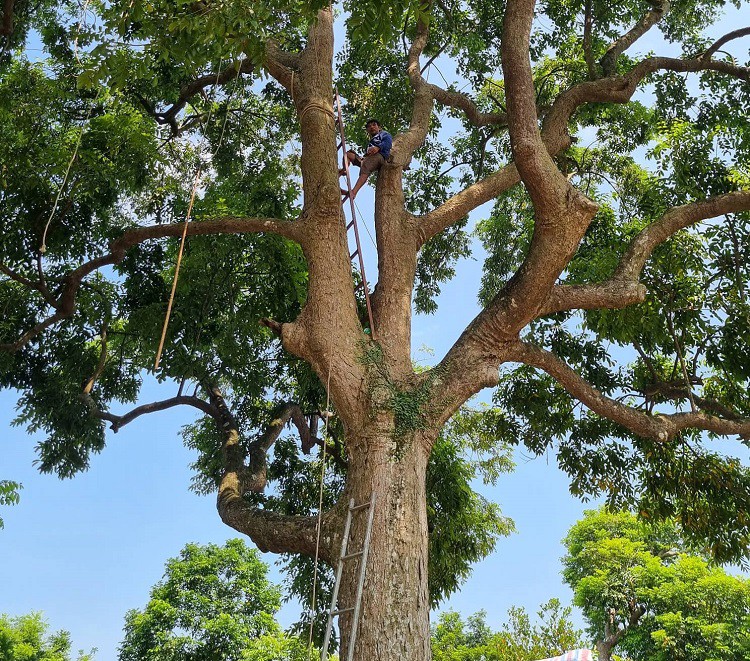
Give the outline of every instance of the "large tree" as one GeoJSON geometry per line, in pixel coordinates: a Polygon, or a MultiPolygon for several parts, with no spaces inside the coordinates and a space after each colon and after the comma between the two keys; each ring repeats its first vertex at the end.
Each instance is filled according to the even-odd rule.
{"type": "MultiPolygon", "coordinates": [[[[39,446],[41,468],[67,477],[87,467],[89,454],[104,448],[106,423],[114,431],[142,416],[176,406],[192,406],[205,416],[185,433],[199,451],[199,487],[217,489],[219,516],[263,550],[336,562],[347,502],[377,500],[355,659],[429,659],[429,607],[491,545],[477,521],[501,522],[490,506],[467,496],[467,479],[430,480],[443,499],[428,502],[427,477],[431,454],[457,467],[462,448],[440,431],[473,395],[494,387],[496,406],[471,423],[484,437],[523,443],[534,453],[553,448],[576,494],[605,494],[655,517],[671,516],[722,560],[746,555],[750,533],[750,472],[738,461],[711,449],[715,438],[750,434],[748,274],[748,68],[728,53],[749,30],[703,32],[721,17],[723,0],[447,1],[345,3],[340,21],[347,41],[334,48],[334,7],[288,0],[266,4],[141,0],[77,4],[11,1],[3,4],[4,49],[0,85],[0,298],[0,376],[3,385],[21,389],[20,419],[48,436],[39,446]],[[347,101],[347,124],[356,131],[373,114],[395,135],[392,158],[377,174],[374,215],[377,268],[371,295],[372,329],[352,270],[340,197],[332,93],[335,81],[347,101]],[[487,249],[480,312],[432,368],[418,371],[411,362],[412,311],[434,312],[440,285],[474,246],[465,231],[469,212],[487,203],[476,231],[487,249]],[[175,257],[194,181],[198,190],[162,365],[156,375],[170,396],[155,402],[136,402],[159,339],[175,257]],[[327,480],[320,537],[310,506],[316,482],[296,448],[279,437],[290,420],[299,432],[303,453],[327,442],[335,476],[327,480]],[[18,49],[28,35],[49,54],[39,63],[18,49]],[[452,511],[463,512],[471,534],[449,531],[452,511]],[[328,395],[334,415],[327,440],[319,430],[328,395]],[[441,87],[430,74],[437,66],[458,81],[441,87]],[[443,580],[427,584],[436,564],[443,580]],[[139,405],[118,414],[117,401],[139,405]]],[[[349,566],[340,593],[342,606],[353,604],[356,579],[349,566]]],[[[350,619],[342,616],[342,638],[348,642],[350,619]]]]}

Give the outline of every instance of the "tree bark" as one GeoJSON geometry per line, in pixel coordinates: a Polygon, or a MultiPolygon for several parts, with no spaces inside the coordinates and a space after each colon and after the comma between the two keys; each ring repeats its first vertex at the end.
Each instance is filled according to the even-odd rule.
{"type": "MultiPolygon", "coordinates": [[[[353,658],[359,661],[429,660],[431,656],[429,631],[428,542],[426,499],[426,471],[428,451],[433,439],[421,437],[397,439],[387,430],[379,430],[376,426],[349,442],[350,461],[344,498],[354,498],[356,505],[368,501],[375,494],[374,517],[361,606],[361,611],[353,658]]],[[[359,560],[345,563],[337,608],[355,606],[359,560]]],[[[354,514],[348,552],[360,551],[364,538],[367,509],[354,514]]],[[[352,614],[341,615],[339,623],[341,638],[340,659],[346,659],[351,636],[352,614]]]]}

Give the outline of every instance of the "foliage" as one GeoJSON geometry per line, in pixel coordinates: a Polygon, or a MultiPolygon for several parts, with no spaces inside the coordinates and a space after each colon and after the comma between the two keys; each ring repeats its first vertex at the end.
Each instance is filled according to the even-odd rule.
{"type": "MultiPolygon", "coordinates": [[[[23,487],[19,483],[7,480],[0,480],[0,505],[13,505],[18,503],[20,499],[19,490],[23,487]]],[[[3,528],[4,524],[3,520],[0,516],[0,529],[3,528]]]]}
{"type": "MultiPolygon", "coordinates": [[[[41,613],[31,613],[15,617],[0,614],[0,660],[5,661],[72,661],[70,633],[64,631],[59,631],[55,633],[48,633],[48,624],[43,618],[41,613]]],[[[81,651],[75,656],[76,661],[94,661],[95,649],[87,654],[81,651]]]]}
{"type": "Polygon", "coordinates": [[[241,539],[227,541],[224,546],[187,544],[178,557],[168,561],[163,579],[152,588],[149,602],[143,610],[131,610],[126,614],[124,639],[121,645],[118,658],[122,661],[140,661],[144,659],[183,661],[221,658],[230,661],[302,661],[306,656],[306,647],[296,638],[285,635],[273,617],[281,604],[280,590],[266,579],[267,567],[259,558],[257,550],[248,548],[241,539]]]}
{"type": "MultiPolygon", "coordinates": [[[[185,219],[199,171],[193,224],[221,217],[277,218],[280,223],[331,212],[314,208],[320,190],[302,185],[293,65],[279,64],[292,77],[287,89],[269,75],[273,48],[286,49],[290,61],[302,49],[321,2],[225,3],[202,0],[58,3],[17,1],[15,31],[6,38],[0,58],[0,144],[0,387],[21,390],[17,423],[41,434],[39,468],[68,478],[88,468],[91,456],[106,446],[105,420],[118,429],[118,408],[138,401],[159,340],[178,249],[175,238],[143,241],[117,262],[105,258],[113,241],[129,230],[161,227],[185,219]],[[82,280],[74,302],[61,298],[86,262],[92,269],[82,280]]],[[[606,497],[610,505],[627,506],[653,520],[676,520],[681,538],[721,561],[747,558],[750,540],[750,469],[740,459],[714,448],[715,433],[681,432],[657,441],[586,409],[553,377],[528,365],[505,363],[489,410],[456,418],[436,444],[429,470],[431,599],[434,603],[459,585],[473,561],[489,553],[510,524],[471,488],[484,468],[497,478],[510,443],[536,454],[554,453],[578,497],[606,497]],[[482,460],[471,464],[472,443],[481,436],[482,460]]],[[[705,420],[733,421],[750,417],[750,304],[750,235],[747,211],[681,229],[653,250],[640,279],[648,295],[641,304],[545,313],[520,330],[520,339],[561,361],[585,381],[593,408],[606,397],[657,424],[665,414],[702,412],[705,420]]],[[[633,239],[671,209],[748,187],[750,88],[742,77],[723,74],[742,63],[731,40],[711,54],[718,66],[658,69],[641,79],[631,102],[587,102],[558,129],[571,143],[553,157],[566,179],[599,206],[582,240],[552,280],[573,287],[608,282],[633,239]]],[[[503,117],[509,106],[501,65],[505,1],[436,2],[362,0],[337,6],[346,43],[337,49],[336,83],[344,97],[350,144],[368,116],[380,117],[396,138],[414,124],[414,95],[405,67],[410,45],[429,26],[419,66],[426,84],[445,79],[404,179],[405,217],[413,226],[464,191],[467,199],[510,173],[513,150],[503,117]],[[466,106],[495,120],[471,121],[466,106]]],[[[295,401],[311,425],[326,404],[325,390],[310,364],[284,350],[263,319],[285,324],[297,320],[308,301],[307,251],[275,234],[208,235],[188,239],[158,379],[162,389],[192,403],[211,383],[223,392],[245,451],[262,436],[282,402],[295,401]]],[[[618,89],[638,71],[652,46],[638,42],[614,59],[611,48],[658,6],[641,0],[539,1],[529,51],[538,118],[545,131],[560,94],[598,86],[617,74],[618,89]]],[[[414,308],[435,313],[442,286],[458,272],[461,260],[484,251],[479,298],[485,311],[467,327],[468,336],[494,313],[498,295],[528,275],[524,266],[539,223],[524,187],[513,184],[470,218],[465,214],[425,243],[416,259],[414,308]]],[[[393,459],[407,457],[409,435],[429,431],[434,392],[445,376],[443,364],[426,375],[413,374],[397,383],[385,372],[373,414],[391,411],[396,433],[393,459]]],[[[273,447],[269,493],[248,495],[247,502],[286,514],[310,514],[314,509],[318,465],[285,437],[273,447]]],[[[712,45],[726,0],[675,0],[653,29],[674,56],[694,60],[712,45]]],[[[184,429],[184,441],[197,452],[195,488],[213,491],[221,471],[221,430],[207,417],[184,429]]],[[[329,439],[337,465],[325,484],[324,504],[331,507],[344,488],[348,428],[335,421],[329,439]]],[[[483,356],[500,361],[515,332],[482,337],[483,356]]],[[[309,560],[294,558],[292,585],[299,594],[309,575],[309,560]]],[[[394,292],[377,290],[383,302],[394,292]]],[[[381,217],[378,232],[390,234],[381,217]]]]}
{"type": "Polygon", "coordinates": [[[733,661],[747,658],[750,648],[748,633],[750,621],[750,580],[726,573],[722,568],[710,565],[704,557],[689,553],[675,526],[667,523],[656,525],[642,522],[628,512],[610,513],[603,509],[587,512],[584,518],[573,526],[565,540],[568,552],[564,559],[564,578],[574,591],[574,603],[582,609],[589,626],[589,635],[600,641],[619,634],[617,648],[636,661],[666,661],[672,659],[695,661],[709,659],[733,661]]]}
{"type": "Polygon", "coordinates": [[[560,655],[566,651],[583,647],[581,632],[576,630],[570,620],[571,608],[563,608],[557,599],[552,599],[541,606],[537,614],[538,623],[532,624],[529,616],[523,608],[514,607],[509,610],[509,620],[498,632],[492,632],[486,621],[486,615],[483,611],[468,617],[465,623],[459,614],[451,611],[441,613],[438,622],[432,629],[432,648],[434,661],[535,661],[560,655]]]}

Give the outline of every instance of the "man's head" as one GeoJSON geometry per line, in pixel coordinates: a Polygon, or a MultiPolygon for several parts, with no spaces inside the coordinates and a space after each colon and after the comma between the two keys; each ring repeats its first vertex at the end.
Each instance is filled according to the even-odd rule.
{"type": "Polygon", "coordinates": [[[366,130],[369,135],[372,136],[376,135],[380,130],[380,125],[377,119],[368,119],[366,123],[366,130]]]}

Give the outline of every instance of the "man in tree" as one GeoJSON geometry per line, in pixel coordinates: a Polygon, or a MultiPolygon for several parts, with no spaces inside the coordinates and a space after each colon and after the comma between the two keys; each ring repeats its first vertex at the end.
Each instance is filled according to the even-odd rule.
{"type": "MultiPolygon", "coordinates": [[[[351,193],[353,199],[372,173],[380,169],[390,156],[392,145],[392,137],[388,132],[381,129],[379,122],[375,119],[368,119],[366,123],[366,130],[370,138],[363,158],[352,150],[346,152],[345,157],[349,165],[353,164],[360,168],[360,174],[351,193]]],[[[338,173],[345,176],[346,170],[342,168],[338,173]]],[[[342,190],[342,194],[348,195],[348,191],[342,190]]]]}
{"type": "MultiPolygon", "coordinates": [[[[363,331],[341,206],[333,112],[334,10],[330,5],[282,0],[266,5],[125,0],[101,4],[93,25],[56,3],[17,6],[15,45],[34,27],[52,62],[42,66],[16,50],[1,62],[0,81],[0,274],[0,384],[22,390],[19,419],[47,436],[39,443],[40,469],[71,477],[105,446],[105,423],[113,430],[168,408],[188,405],[203,415],[184,435],[198,453],[199,488],[216,491],[220,518],[266,551],[291,555],[296,570],[311,558],[335,565],[348,503],[376,501],[355,660],[429,659],[430,598],[457,584],[488,545],[480,525],[455,537],[459,553],[431,554],[430,523],[446,512],[428,491],[429,462],[445,450],[442,432],[470,398],[491,387],[495,405],[479,416],[483,437],[522,443],[531,453],[555,453],[576,494],[602,495],[652,517],[678,519],[685,537],[706,544],[719,561],[747,556],[750,533],[750,472],[742,462],[712,448],[715,438],[750,436],[750,313],[747,299],[750,127],[745,119],[750,71],[731,52],[750,29],[705,32],[721,15],[723,0],[568,2],[469,0],[464,3],[365,0],[345,5],[347,42],[337,73],[352,127],[369,116],[388,116],[394,136],[390,160],[379,169],[374,217],[379,267],[372,302],[374,334],[363,331]],[[492,202],[475,229],[488,252],[479,297],[482,309],[432,368],[417,371],[412,361],[412,311],[435,312],[440,287],[473,245],[464,229],[470,212],[492,202]],[[188,236],[158,379],[164,398],[120,410],[136,401],[160,338],[179,249],[172,238],[188,236]],[[304,454],[323,447],[331,465],[318,526],[316,480],[304,454]],[[450,59],[459,80],[442,88],[427,77],[441,55],[450,59]],[[641,38],[658,30],[673,54],[658,56],[641,38]],[[459,119],[455,135],[441,134],[442,111],[459,119]],[[336,411],[327,439],[319,434],[320,412],[336,411]],[[302,455],[281,433],[289,422],[298,432],[302,455]],[[582,135],[597,137],[589,149],[575,146],[582,135]],[[427,576],[437,560],[447,581],[427,576]],[[301,144],[299,159],[290,156],[289,141],[301,144]]],[[[459,450],[448,461],[456,501],[471,508],[471,522],[491,512],[468,493],[459,450]]],[[[352,607],[356,592],[356,562],[343,575],[339,606],[352,607]]],[[[346,612],[340,622],[344,645],[352,633],[346,612]]],[[[351,535],[361,541],[364,523],[355,520],[351,535]]]]}

